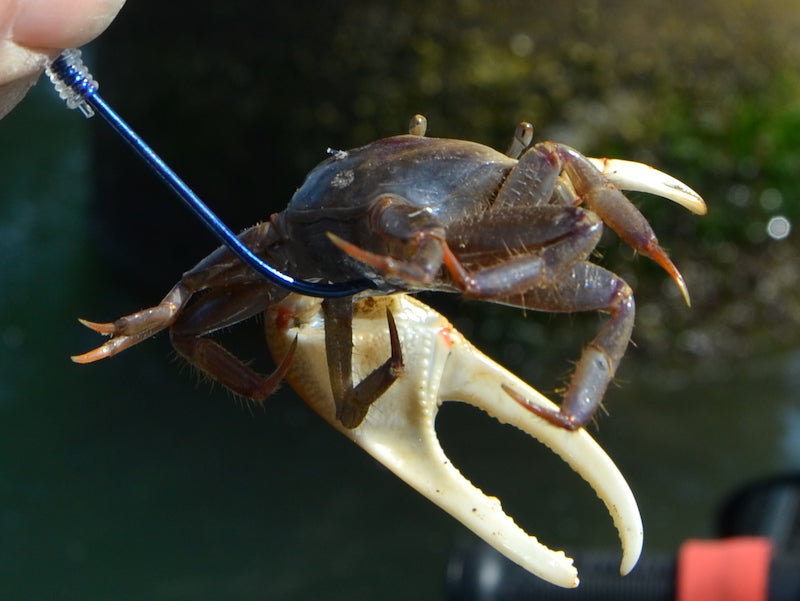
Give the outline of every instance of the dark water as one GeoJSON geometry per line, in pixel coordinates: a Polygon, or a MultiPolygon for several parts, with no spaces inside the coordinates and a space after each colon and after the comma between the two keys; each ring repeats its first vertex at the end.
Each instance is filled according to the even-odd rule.
{"type": "MultiPolygon", "coordinates": [[[[72,365],[68,357],[97,343],[96,338],[77,324],[76,316],[105,320],[138,308],[111,280],[87,241],[89,178],[88,130],[99,126],[61,108],[44,88],[0,124],[0,509],[0,599],[111,599],[440,599],[450,545],[466,531],[317,419],[288,388],[273,397],[265,411],[243,407],[218,387],[212,388],[175,361],[163,336],[113,360],[89,366],[72,365]]],[[[800,355],[748,359],[723,372],[695,370],[696,376],[636,361],[634,351],[619,376],[626,385],[613,391],[612,417],[603,419],[596,434],[628,478],[640,502],[646,530],[646,549],[672,552],[687,537],[712,536],[714,511],[725,494],[750,478],[800,466],[800,355]]],[[[478,484],[503,498],[508,511],[550,545],[569,549],[616,548],[616,536],[595,495],[536,443],[467,409],[444,407],[441,418],[442,439],[454,458],[478,484]]]]}

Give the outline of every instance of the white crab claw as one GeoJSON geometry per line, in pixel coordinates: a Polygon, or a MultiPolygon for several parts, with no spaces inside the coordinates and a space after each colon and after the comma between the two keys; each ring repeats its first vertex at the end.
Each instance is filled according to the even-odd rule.
{"type": "Polygon", "coordinates": [[[593,165],[616,186],[621,189],[644,192],[660,196],[674,201],[695,214],[706,215],[707,208],[705,203],[699,194],[677,179],[650,166],[642,163],[618,159],[605,159],[589,158],[593,165]]]}
{"type": "Polygon", "coordinates": [[[353,328],[355,382],[359,380],[390,356],[386,317],[387,307],[394,315],[404,353],[405,371],[370,408],[362,424],[349,430],[337,421],[328,376],[324,342],[324,325],[319,300],[292,295],[275,307],[266,320],[267,336],[273,356],[281,358],[296,336],[298,344],[287,379],[299,395],[326,420],[422,494],[445,510],[507,557],[539,577],[562,587],[577,587],[579,580],[572,559],[537,542],[504,513],[499,499],[487,496],[466,479],[453,465],[442,450],[433,424],[442,401],[462,401],[480,408],[503,423],[511,424],[537,439],[559,455],[593,487],[610,512],[623,544],[621,574],[629,572],[638,561],[643,539],[641,518],[632,492],[613,462],[585,430],[570,432],[547,423],[517,403],[501,389],[504,383],[542,405],[550,404],[546,398],[474,348],[445,318],[420,301],[403,294],[380,297],[368,297],[355,304],[353,328]]]}

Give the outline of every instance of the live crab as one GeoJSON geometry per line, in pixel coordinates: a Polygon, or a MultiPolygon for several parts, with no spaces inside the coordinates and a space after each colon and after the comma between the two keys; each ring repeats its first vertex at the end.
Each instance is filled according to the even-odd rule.
{"type": "Polygon", "coordinates": [[[458,399],[476,405],[545,442],[594,486],[614,517],[623,542],[622,573],[634,566],[641,547],[641,522],[631,493],[611,461],[582,428],[595,413],[628,345],[634,321],[633,292],[620,277],[588,260],[606,223],[635,250],[659,263],[677,283],[688,305],[689,295],[683,278],[659,244],[647,220],[619,190],[640,190],[667,197],[702,215],[706,208],[701,198],[682,183],[650,167],[626,161],[590,159],[564,145],[547,141],[532,145],[532,126],[520,124],[507,155],[473,142],[425,137],[425,118],[416,115],[407,134],[379,140],[353,151],[337,151],[311,171],[284,211],[242,233],[239,238],[273,266],[296,277],[336,282],[367,278],[374,288],[355,297],[321,300],[300,297],[260,278],[222,246],[189,270],[158,305],[108,323],[81,322],[111,339],[97,349],[72,358],[82,364],[110,357],[168,327],[174,348],[187,360],[235,392],[260,402],[270,395],[284,377],[315,410],[403,478],[521,565],[560,586],[575,586],[578,578],[570,561],[527,536],[501,511],[499,501],[484,496],[450,465],[437,443],[432,418],[442,400],[458,399]],[[611,317],[582,354],[559,408],[469,345],[439,314],[406,294],[423,290],[458,292],[477,299],[544,311],[604,311],[611,317]],[[257,373],[206,334],[265,312],[267,339],[278,366],[269,377],[257,373]]]}

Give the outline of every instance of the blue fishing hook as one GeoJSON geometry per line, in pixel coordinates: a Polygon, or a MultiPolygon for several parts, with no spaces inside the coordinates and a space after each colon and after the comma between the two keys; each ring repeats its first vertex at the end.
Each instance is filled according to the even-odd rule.
{"type": "Polygon", "coordinates": [[[324,298],[337,298],[354,295],[372,286],[368,279],[339,283],[312,282],[294,278],[269,265],[251,251],[202,201],[178,176],[127,124],[97,93],[98,85],[82,62],[79,49],[66,49],[45,70],[62,99],[66,101],[68,108],[77,108],[88,118],[98,112],[122,138],[130,145],[137,154],[184,203],[206,227],[215,235],[242,261],[268,280],[290,291],[309,296],[324,298]]]}

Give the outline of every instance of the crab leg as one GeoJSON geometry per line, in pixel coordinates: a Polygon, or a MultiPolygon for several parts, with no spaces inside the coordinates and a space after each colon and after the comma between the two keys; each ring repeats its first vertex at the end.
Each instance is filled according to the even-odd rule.
{"type": "Polygon", "coordinates": [[[562,551],[552,551],[520,528],[502,509],[500,501],[481,492],[454,467],[441,448],[434,425],[439,406],[445,401],[461,401],[480,408],[502,423],[512,424],[552,449],[593,487],[610,513],[621,538],[623,551],[620,572],[626,575],[637,562],[642,546],[642,523],[633,495],[616,466],[584,429],[573,433],[548,423],[510,398],[502,388],[510,386],[543,406],[557,407],[537,392],[474,348],[445,318],[412,297],[401,294],[383,297],[370,297],[354,304],[353,339],[360,352],[354,357],[354,378],[370,372],[390,353],[386,321],[387,310],[393,313],[402,347],[415,349],[405,356],[405,373],[371,406],[363,422],[351,430],[336,419],[336,409],[330,388],[325,347],[325,326],[319,300],[291,295],[269,310],[265,323],[270,348],[275,357],[283,357],[294,339],[298,340],[295,356],[286,379],[316,412],[422,494],[430,499],[516,563],[540,577],[564,588],[578,585],[577,570],[562,551]]]}

